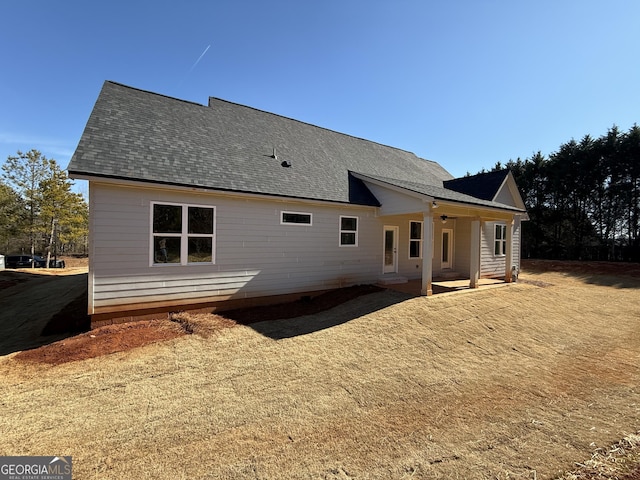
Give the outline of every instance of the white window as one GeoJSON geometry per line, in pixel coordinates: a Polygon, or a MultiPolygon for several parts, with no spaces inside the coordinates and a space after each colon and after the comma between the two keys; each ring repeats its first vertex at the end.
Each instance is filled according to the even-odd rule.
{"type": "Polygon", "coordinates": [[[423,222],[419,221],[411,221],[410,224],[409,249],[409,258],[421,258],[422,256],[423,243],[422,234],[423,226],[423,222]]]}
{"type": "Polygon", "coordinates": [[[358,217],[340,216],[340,232],[339,230],[340,238],[340,246],[358,246],[358,217]]]}
{"type": "Polygon", "coordinates": [[[171,264],[176,265],[201,264],[210,264],[215,263],[215,208],[210,206],[160,203],[151,202],[151,265],[158,265],[171,264]]]}
{"type": "Polygon", "coordinates": [[[281,224],[307,225],[312,225],[312,214],[308,213],[281,211],[281,224]]]}
{"type": "Polygon", "coordinates": [[[494,256],[504,256],[506,253],[506,224],[495,224],[494,251],[494,256]]]}

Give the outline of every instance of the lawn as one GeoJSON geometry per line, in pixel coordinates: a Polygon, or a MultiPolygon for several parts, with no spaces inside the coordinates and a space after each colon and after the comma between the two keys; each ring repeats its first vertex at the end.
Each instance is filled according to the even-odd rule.
{"type": "MultiPolygon", "coordinates": [[[[511,479],[576,478],[595,453],[609,454],[612,445],[640,430],[640,278],[566,270],[546,273],[539,265],[521,275],[520,282],[500,288],[417,299],[387,290],[362,296],[324,312],[299,318],[235,326],[211,316],[194,318],[195,333],[105,356],[55,365],[26,362],[16,353],[0,357],[0,455],[71,455],[76,479],[220,479],[312,479],[422,478],[511,479]]],[[[634,443],[626,442],[627,456],[617,460],[619,479],[638,457],[634,443]]]]}

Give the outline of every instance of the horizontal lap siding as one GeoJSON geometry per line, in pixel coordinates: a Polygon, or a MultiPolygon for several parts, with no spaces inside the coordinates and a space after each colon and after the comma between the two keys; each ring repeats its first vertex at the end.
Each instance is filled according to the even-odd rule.
{"type": "MultiPolygon", "coordinates": [[[[495,222],[485,222],[482,231],[481,262],[481,275],[486,276],[504,276],[505,272],[505,256],[494,256],[494,236],[495,222]]],[[[516,217],[514,221],[512,241],[513,241],[511,265],[520,268],[521,223],[520,219],[516,217]]]]}
{"type": "Polygon", "coordinates": [[[483,222],[481,238],[481,267],[480,272],[481,276],[490,277],[495,277],[504,276],[505,270],[505,257],[494,255],[495,222],[483,222]]]}
{"type": "Polygon", "coordinates": [[[382,265],[382,227],[371,208],[347,208],[265,200],[249,200],[209,194],[193,194],[150,189],[137,189],[94,184],[91,189],[93,241],[91,263],[94,307],[137,305],[152,302],[190,299],[195,303],[227,298],[243,298],[319,290],[375,281],[382,265]],[[216,208],[215,264],[183,266],[171,265],[149,266],[150,232],[150,205],[152,201],[187,204],[209,205],[216,208]],[[340,215],[358,216],[358,247],[339,247],[339,221],[340,215]],[[281,210],[313,214],[312,226],[280,224],[281,210]]]}
{"type": "Polygon", "coordinates": [[[464,276],[470,276],[470,262],[471,248],[470,244],[471,232],[471,220],[467,218],[462,218],[455,221],[454,242],[455,242],[454,253],[454,270],[464,276]]]}
{"type": "Polygon", "coordinates": [[[521,246],[521,220],[517,217],[514,222],[513,244],[512,259],[512,266],[516,266],[520,270],[521,246]]]}

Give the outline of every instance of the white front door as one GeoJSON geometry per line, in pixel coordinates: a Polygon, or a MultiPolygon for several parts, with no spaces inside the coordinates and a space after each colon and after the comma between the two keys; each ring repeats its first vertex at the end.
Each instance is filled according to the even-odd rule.
{"type": "Polygon", "coordinates": [[[442,229],[442,246],[441,269],[451,269],[453,265],[453,229],[442,229]]]}
{"type": "Polygon", "coordinates": [[[383,256],[384,260],[383,273],[397,273],[397,264],[398,254],[397,250],[398,234],[398,226],[384,226],[384,254],[383,256]]]}

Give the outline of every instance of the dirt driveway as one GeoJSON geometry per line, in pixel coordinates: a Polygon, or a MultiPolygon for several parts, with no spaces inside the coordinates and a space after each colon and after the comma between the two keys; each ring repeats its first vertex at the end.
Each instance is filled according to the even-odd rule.
{"type": "Polygon", "coordinates": [[[0,453],[14,455],[73,455],[74,478],[327,479],[483,479],[622,478],[634,467],[610,453],[623,451],[640,462],[640,441],[611,445],[638,432],[640,419],[640,279],[632,276],[566,270],[546,272],[544,266],[524,273],[517,285],[459,295],[412,299],[390,290],[362,296],[333,309],[301,318],[217,327],[213,316],[186,318],[207,334],[185,335],[136,349],[55,366],[21,361],[17,353],[0,357],[0,417],[3,421],[0,453]],[[614,459],[618,473],[599,476],[593,455],[614,459]],[[565,473],[583,467],[595,471],[586,476],[565,473]],[[329,328],[299,329],[306,322],[329,328]]]}

